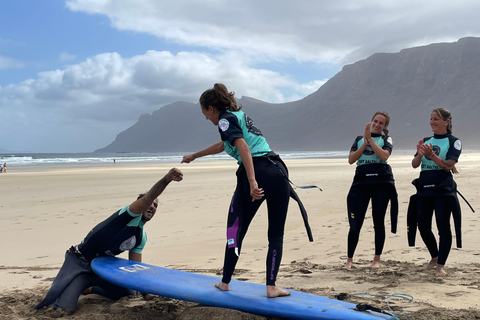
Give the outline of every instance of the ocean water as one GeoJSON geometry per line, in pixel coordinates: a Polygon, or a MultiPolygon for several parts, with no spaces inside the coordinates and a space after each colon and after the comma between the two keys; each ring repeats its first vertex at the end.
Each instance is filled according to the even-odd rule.
{"type": "MultiPolygon", "coordinates": [[[[183,156],[192,152],[184,152],[182,153],[0,153],[0,164],[7,163],[7,168],[14,167],[58,166],[81,165],[90,165],[113,164],[114,158],[117,163],[144,163],[167,162],[180,163],[183,156]]],[[[344,151],[330,151],[326,152],[312,151],[299,151],[295,152],[276,152],[284,159],[305,159],[347,157],[348,152],[344,151]]],[[[224,152],[221,153],[197,159],[194,161],[203,161],[234,160],[224,152]]]]}

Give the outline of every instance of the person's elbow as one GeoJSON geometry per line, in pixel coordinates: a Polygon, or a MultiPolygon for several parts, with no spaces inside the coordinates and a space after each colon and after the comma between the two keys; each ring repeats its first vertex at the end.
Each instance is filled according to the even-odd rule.
{"type": "Polygon", "coordinates": [[[383,155],[382,153],[380,159],[382,160],[380,161],[386,162],[389,158],[390,156],[390,152],[388,151],[384,151],[383,155]]]}

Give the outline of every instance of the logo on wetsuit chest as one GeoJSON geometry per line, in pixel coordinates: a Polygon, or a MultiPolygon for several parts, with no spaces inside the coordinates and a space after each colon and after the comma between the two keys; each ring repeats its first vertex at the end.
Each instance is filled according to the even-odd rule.
{"type": "Polygon", "coordinates": [[[363,153],[363,154],[368,155],[373,155],[374,153],[374,152],[371,146],[369,145],[368,144],[365,148],[364,152],[363,153]]]}
{"type": "MultiPolygon", "coordinates": [[[[434,145],[432,149],[432,153],[436,155],[436,156],[440,156],[439,155],[441,151],[440,147],[436,145],[434,145]]],[[[432,161],[433,161],[432,159],[425,155],[426,159],[432,161]]]]}

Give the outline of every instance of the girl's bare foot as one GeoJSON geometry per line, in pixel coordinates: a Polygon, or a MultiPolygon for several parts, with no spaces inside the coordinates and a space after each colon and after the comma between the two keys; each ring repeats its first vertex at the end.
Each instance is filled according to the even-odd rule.
{"type": "Polygon", "coordinates": [[[444,268],[444,265],[437,264],[436,269],[435,276],[442,277],[446,276],[447,274],[444,268]]]}
{"type": "Polygon", "coordinates": [[[288,296],[291,294],[290,292],[280,288],[276,286],[267,285],[267,296],[268,298],[272,298],[279,297],[288,296]]]}
{"type": "Polygon", "coordinates": [[[214,286],[223,291],[229,291],[229,284],[221,282],[218,283],[214,286]]]}
{"type": "Polygon", "coordinates": [[[380,260],[380,255],[375,255],[373,260],[370,266],[372,268],[380,268],[381,265],[380,260]]]}
{"type": "Polygon", "coordinates": [[[349,269],[351,269],[353,264],[353,258],[347,258],[347,261],[345,265],[344,264],[344,268],[349,269]]]}
{"type": "Polygon", "coordinates": [[[92,293],[93,291],[92,287],[90,287],[86,289],[82,292],[83,295],[87,295],[92,293]]]}
{"type": "Polygon", "coordinates": [[[428,264],[424,265],[422,269],[424,270],[436,268],[437,266],[438,257],[434,258],[432,258],[428,264]]]}
{"type": "Polygon", "coordinates": [[[159,297],[157,296],[159,295],[147,294],[144,296],[144,300],[148,301],[152,300],[159,297]]]}

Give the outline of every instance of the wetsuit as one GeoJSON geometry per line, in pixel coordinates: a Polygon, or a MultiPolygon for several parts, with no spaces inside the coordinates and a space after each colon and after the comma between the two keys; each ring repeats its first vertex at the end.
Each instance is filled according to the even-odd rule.
{"type": "MultiPolygon", "coordinates": [[[[461,211],[457,195],[457,186],[450,171],[446,171],[434,163],[430,158],[423,156],[421,160],[421,170],[420,177],[413,182],[418,192],[410,198],[409,208],[407,213],[408,235],[409,246],[414,246],[417,225],[422,238],[432,258],[438,257],[438,264],[444,265],[448,257],[452,243],[452,235],[450,223],[450,219],[452,214],[455,225],[457,245],[461,249],[461,211]],[[435,210],[435,218],[439,234],[439,242],[438,246],[434,235],[432,231],[432,218],[435,210]]],[[[457,138],[450,134],[438,135],[436,134],[432,137],[423,138],[424,144],[432,144],[434,154],[444,160],[458,160],[461,153],[461,141],[457,138]]]]}
{"type": "MultiPolygon", "coordinates": [[[[355,176],[347,198],[348,219],[350,227],[347,240],[348,246],[347,253],[349,258],[353,258],[370,199],[372,202],[372,214],[375,232],[375,255],[381,255],[383,250],[385,239],[385,218],[388,202],[391,201],[391,232],[396,234],[398,211],[398,199],[391,168],[387,163],[380,160],[371,147],[367,145],[364,151],[357,161],[357,166],[355,176]]],[[[388,136],[372,133],[372,138],[379,147],[391,153],[393,148],[391,138],[388,136]]],[[[354,152],[364,144],[364,137],[358,136],[352,146],[350,151],[354,152]]]]}
{"type": "Polygon", "coordinates": [[[90,264],[95,257],[102,256],[114,256],[128,250],[138,253],[142,252],[146,242],[146,234],[143,229],[142,214],[131,213],[128,206],[116,212],[108,218],[93,228],[79,245],[71,247],[65,254],[65,260],[49,291],[43,300],[35,306],[35,310],[47,306],[51,306],[55,309],[69,310],[72,314],[75,311],[79,297],[85,289],[92,287],[94,293],[100,294],[115,300],[128,295],[135,295],[134,291],[114,285],[98,277],[92,270],[90,264]]]}
{"type": "Polygon", "coordinates": [[[267,256],[266,285],[275,285],[276,278],[282,258],[284,229],[287,213],[291,188],[287,179],[288,173],[285,165],[278,155],[272,152],[266,140],[250,118],[241,111],[224,111],[219,116],[218,128],[227,153],[236,159],[240,165],[236,173],[237,179],[237,184],[228,213],[227,230],[227,239],[222,282],[230,283],[241,249],[243,240],[251,222],[261,204],[266,200],[268,211],[268,238],[269,246],[267,256]],[[248,179],[237,148],[232,144],[236,138],[243,138],[250,148],[255,172],[255,178],[258,184],[264,191],[264,197],[260,200],[252,201],[248,179]]]}

